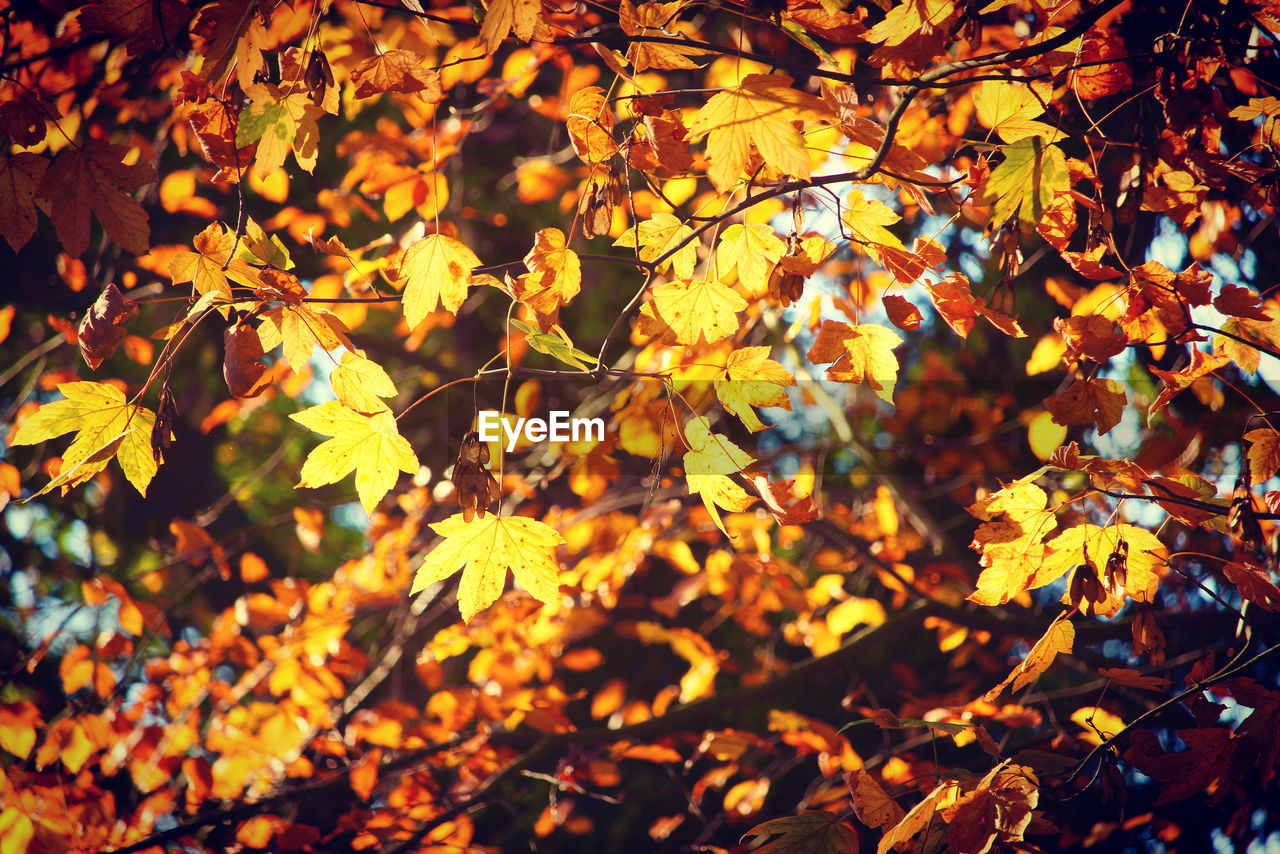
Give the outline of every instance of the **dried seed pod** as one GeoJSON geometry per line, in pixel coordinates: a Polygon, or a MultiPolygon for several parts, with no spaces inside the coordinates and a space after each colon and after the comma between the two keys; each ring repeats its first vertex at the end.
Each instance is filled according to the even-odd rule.
{"type": "Polygon", "coordinates": [[[1127,580],[1127,564],[1128,546],[1126,540],[1120,539],[1108,559],[1104,575],[1106,587],[1115,598],[1122,599],[1125,591],[1127,580]]]}
{"type": "Polygon", "coordinates": [[[1154,617],[1150,608],[1143,607],[1138,610],[1131,624],[1131,628],[1133,639],[1133,647],[1135,655],[1148,654],[1151,663],[1155,666],[1162,666],[1165,660],[1165,638],[1154,617]]]}
{"type": "Polygon", "coordinates": [[[126,333],[124,324],[137,313],[137,305],[124,299],[123,295],[113,282],[107,286],[82,320],[78,329],[79,346],[83,357],[90,368],[95,369],[112,354],[126,333]]]}
{"type": "Polygon", "coordinates": [[[460,452],[450,480],[455,487],[457,501],[463,510],[464,520],[469,522],[476,517],[483,518],[489,503],[501,498],[501,490],[496,480],[487,468],[490,458],[490,452],[487,444],[481,442],[477,432],[471,431],[464,436],[460,452]]]}

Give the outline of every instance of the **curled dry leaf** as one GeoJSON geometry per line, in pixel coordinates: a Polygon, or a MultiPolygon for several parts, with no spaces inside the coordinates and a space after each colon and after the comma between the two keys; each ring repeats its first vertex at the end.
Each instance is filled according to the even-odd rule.
{"type": "Polygon", "coordinates": [[[223,370],[224,378],[231,394],[238,398],[251,398],[261,393],[270,384],[266,376],[267,366],[261,361],[264,352],[258,332],[254,327],[242,323],[228,328],[224,333],[225,352],[223,370]]]}
{"type": "Polygon", "coordinates": [[[124,324],[137,313],[136,304],[126,300],[113,282],[107,286],[83,319],[78,330],[78,338],[81,354],[91,369],[97,369],[103,361],[110,357],[125,335],[124,324]]]}

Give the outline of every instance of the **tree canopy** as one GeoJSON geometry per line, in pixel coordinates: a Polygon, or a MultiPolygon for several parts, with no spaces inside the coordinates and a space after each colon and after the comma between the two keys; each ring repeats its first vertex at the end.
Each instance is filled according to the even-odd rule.
{"type": "Polygon", "coordinates": [[[654,2],[292,0],[42,0],[0,10],[0,667],[0,852],[411,851],[1033,852],[1100,847],[1201,852],[1280,836],[1277,531],[1280,514],[1280,240],[1280,2],[999,0],[737,0],[654,2]]]}

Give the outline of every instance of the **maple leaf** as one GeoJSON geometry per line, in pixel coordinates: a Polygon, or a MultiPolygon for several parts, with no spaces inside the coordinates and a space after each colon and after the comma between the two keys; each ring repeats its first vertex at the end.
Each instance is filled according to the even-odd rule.
{"type": "Polygon", "coordinates": [[[371,513],[383,496],[395,485],[399,472],[414,474],[418,471],[418,460],[410,445],[399,433],[394,416],[387,410],[368,415],[361,414],[336,401],[330,401],[290,415],[291,419],[314,431],[331,437],[310,452],[302,468],[298,485],[313,488],[337,482],[354,470],[357,495],[366,511],[371,513]]]}
{"type": "Polygon", "coordinates": [[[829,107],[819,98],[792,88],[792,79],[783,75],[750,74],[743,78],[741,85],[715,94],[698,112],[689,128],[689,140],[693,143],[707,135],[707,154],[711,162],[707,175],[718,190],[723,191],[737,184],[748,161],[753,143],[766,163],[784,174],[805,178],[810,177],[810,162],[803,138],[792,121],[831,121],[834,117],[829,107]]]}
{"type": "Polygon", "coordinates": [[[847,824],[838,820],[836,814],[822,810],[807,810],[795,816],[770,820],[757,825],[746,832],[744,836],[761,836],[778,835],[781,837],[754,849],[759,854],[855,854],[858,850],[858,834],[847,824]]]}
{"type": "Polygon", "coordinates": [[[1025,335],[1016,319],[1012,318],[986,306],[985,300],[972,294],[968,279],[961,274],[951,272],[941,282],[925,285],[937,311],[954,331],[962,337],[967,337],[980,317],[987,319],[991,324],[1004,333],[1013,337],[1024,337],[1025,335]]]}
{"type": "Polygon", "coordinates": [[[1173,398],[1188,388],[1197,380],[1213,373],[1231,361],[1226,355],[1211,355],[1193,347],[1190,352],[1190,364],[1179,371],[1167,371],[1153,367],[1148,369],[1163,382],[1164,387],[1149,408],[1148,413],[1151,417],[1168,405],[1173,398]]]}
{"type": "Polygon", "coordinates": [[[220,222],[212,222],[192,240],[196,252],[180,251],[170,259],[167,269],[174,284],[191,283],[199,294],[215,293],[229,301],[233,298],[229,278],[234,278],[237,282],[251,286],[255,282],[257,271],[243,260],[237,259],[231,261],[226,272],[223,268],[232,253],[235,239],[220,222]]]}
{"type": "Polygon", "coordinates": [[[428,235],[410,246],[400,263],[396,278],[405,280],[403,302],[404,315],[410,328],[415,327],[441,304],[449,312],[456,313],[465,301],[471,282],[471,272],[481,262],[471,249],[456,239],[438,233],[428,235]]]}
{"type": "Polygon", "coordinates": [[[345,328],[336,316],[326,311],[314,311],[299,301],[262,312],[258,332],[264,352],[269,352],[283,343],[283,353],[290,366],[296,371],[301,371],[311,357],[317,345],[327,352],[342,347],[351,348],[345,328]]]}
{"type": "Polygon", "coordinates": [[[243,89],[251,87],[257,73],[266,67],[260,51],[266,42],[266,33],[259,11],[260,0],[216,0],[201,9],[190,31],[197,37],[199,49],[204,58],[199,73],[211,85],[220,80],[234,59],[236,67],[236,78],[243,89]]]}
{"type": "Polygon", "coordinates": [[[885,854],[893,848],[901,846],[921,831],[930,826],[941,804],[954,795],[957,787],[955,783],[948,781],[940,784],[908,812],[904,815],[902,819],[884,834],[877,846],[877,854],[885,854]]]}
{"type": "Polygon", "coordinates": [[[554,323],[560,306],[567,304],[579,293],[581,285],[581,264],[577,253],[567,247],[566,238],[563,232],[555,228],[545,228],[537,232],[533,249],[525,256],[524,262],[530,272],[517,278],[513,290],[515,297],[533,309],[544,329],[549,329],[554,323]]]}
{"type": "Polygon", "coordinates": [[[779,524],[788,525],[798,525],[818,518],[819,513],[817,505],[812,494],[797,498],[795,490],[795,479],[773,484],[764,474],[756,474],[749,479],[779,524]]]}
{"type": "Polygon", "coordinates": [[[885,227],[899,221],[900,217],[882,202],[875,200],[867,200],[860,191],[852,191],[847,198],[840,218],[850,232],[851,239],[879,260],[879,247],[884,246],[899,249],[903,248],[901,241],[885,227]]]}
{"type": "Polygon", "coordinates": [[[538,30],[547,28],[541,17],[541,0],[491,0],[486,5],[486,10],[480,33],[480,40],[484,43],[488,54],[494,54],[510,32],[514,32],[518,39],[526,42],[530,41],[538,30]]]}
{"type": "Polygon", "coordinates": [[[110,238],[135,255],[145,254],[149,249],[148,215],[130,193],[142,185],[156,180],[155,170],[144,164],[126,165],[122,162],[128,154],[127,147],[87,138],[82,147],[65,149],[57,155],[42,177],[35,195],[49,202],[48,213],[66,252],[73,256],[80,256],[88,246],[90,233],[90,212],[94,214],[110,238]]]}
{"type": "Polygon", "coordinates": [[[70,382],[57,386],[65,399],[43,405],[23,422],[10,441],[14,445],[36,444],[75,430],[76,436],[63,454],[61,470],[36,496],[61,485],[64,494],[72,487],[88,480],[104,469],[112,457],[116,457],[128,480],[143,496],[159,465],[152,449],[152,433],[156,416],[148,409],[127,403],[124,393],[112,384],[91,382],[70,382]]]}
{"type": "Polygon", "coordinates": [[[1006,844],[1021,840],[1032,819],[1032,813],[1038,803],[1038,780],[1030,768],[1011,764],[1006,760],[998,765],[981,780],[976,787],[942,812],[948,824],[947,843],[959,854],[975,854],[991,850],[997,840],[1006,844]]]}
{"type": "Polygon", "coordinates": [[[1122,385],[1116,380],[1095,378],[1087,380],[1078,380],[1063,392],[1046,399],[1045,404],[1056,422],[1065,426],[1094,423],[1099,434],[1105,434],[1120,421],[1127,398],[1122,385]]]}
{"type": "MultiPolygon", "coordinates": [[[[671,214],[657,211],[648,219],[627,230],[614,242],[614,246],[639,248],[638,256],[640,260],[650,262],[664,255],[674,247],[693,235],[692,229],[671,214]]],[[[679,278],[691,278],[697,262],[696,246],[693,241],[689,241],[662,263],[658,269],[665,269],[669,266],[679,278]]]]}
{"type": "Polygon", "coordinates": [[[755,461],[753,457],[721,434],[712,433],[706,417],[697,417],[684,424],[684,438],[690,449],[684,456],[684,467],[690,493],[699,495],[717,527],[728,536],[717,507],[722,507],[732,512],[740,512],[756,501],[728,476],[740,472],[755,461]]]}
{"type": "Polygon", "coordinates": [[[846,773],[845,780],[851,792],[854,810],[860,822],[873,829],[885,826],[893,827],[899,824],[905,816],[905,811],[893,800],[870,774],[860,769],[846,773]]]}
{"type": "Polygon", "coordinates": [[[746,224],[734,224],[725,229],[716,250],[718,273],[722,277],[735,269],[748,297],[759,297],[767,293],[770,273],[786,252],[786,246],[770,226],[760,223],[746,224]]]}
{"type": "Polygon", "coordinates": [[[394,397],[397,392],[395,385],[382,366],[359,354],[349,351],[344,353],[340,363],[330,375],[330,383],[339,401],[356,412],[366,415],[388,410],[389,406],[380,399],[394,397]]]}
{"type": "Polygon", "coordinates": [[[186,5],[178,0],[101,0],[86,6],[81,10],[78,20],[81,27],[86,33],[104,33],[125,44],[130,54],[136,57],[152,51],[173,46],[192,14],[186,5]]]}
{"type": "Polygon", "coordinates": [[[1273,429],[1266,428],[1250,431],[1242,438],[1249,443],[1248,456],[1252,485],[1263,483],[1280,471],[1280,432],[1273,429]]]}
{"type": "Polygon", "coordinates": [[[570,98],[567,109],[566,125],[572,146],[579,157],[588,164],[601,164],[618,152],[617,142],[613,139],[614,117],[613,110],[601,88],[592,86],[577,91],[570,98]]]}
{"type": "Polygon", "coordinates": [[[262,181],[282,167],[291,149],[299,166],[309,173],[314,170],[318,156],[319,129],[316,120],[325,113],[314,104],[304,90],[285,95],[274,84],[258,83],[247,88],[245,93],[252,101],[241,114],[236,134],[236,146],[243,147],[258,142],[254,165],[254,174],[262,181]]]}
{"type": "Polygon", "coordinates": [[[746,301],[736,292],[719,282],[704,279],[699,281],[677,281],[653,288],[653,299],[642,307],[640,328],[643,333],[653,335],[669,330],[680,344],[695,345],[703,341],[709,344],[722,340],[737,332],[739,327],[737,313],[748,307],[746,301]]]}
{"type": "MultiPolygon", "coordinates": [[[[619,8],[619,23],[628,36],[646,35],[651,36],[676,37],[679,33],[666,29],[684,6],[679,2],[644,2],[637,7],[628,0],[621,0],[619,8]]],[[[668,70],[698,68],[697,63],[691,57],[706,54],[706,50],[699,47],[637,41],[631,44],[627,56],[637,74],[649,68],[668,70]]]]}
{"type": "Polygon", "coordinates": [[[1238,588],[1241,596],[1268,611],[1280,611],[1280,589],[1270,579],[1266,570],[1249,564],[1234,562],[1225,565],[1222,570],[1226,578],[1238,588]]]}
{"type": "Polygon", "coordinates": [[[1004,159],[990,174],[986,187],[986,200],[993,204],[992,225],[1014,219],[1030,226],[1036,226],[1050,208],[1055,196],[1069,192],[1071,182],[1065,156],[1058,146],[1046,143],[1041,136],[1023,138],[1002,148],[1004,159]]]}
{"type": "Polygon", "coordinates": [[[430,104],[443,100],[444,96],[439,74],[429,66],[427,57],[409,50],[391,49],[363,60],[352,70],[351,79],[356,86],[355,97],[361,99],[371,97],[383,92],[391,92],[405,95],[419,93],[421,97],[430,104]]]}
{"type": "Polygon", "coordinates": [[[1051,86],[1039,81],[1024,84],[987,80],[977,84],[973,91],[973,100],[979,122],[985,127],[992,129],[1008,144],[1029,137],[1037,136],[1048,137],[1047,142],[1054,142],[1064,136],[1061,131],[1046,123],[1033,120],[1044,112],[1044,104],[1052,97],[1051,86]]]}
{"type": "Polygon", "coordinates": [[[11,156],[0,154],[0,232],[15,252],[21,250],[35,232],[38,219],[34,200],[41,180],[48,166],[48,160],[32,153],[23,152],[11,156]]]}
{"type": "Polygon", "coordinates": [[[508,569],[531,596],[549,605],[559,601],[558,565],[555,554],[556,547],[566,542],[555,529],[537,520],[524,517],[502,517],[492,514],[467,522],[460,512],[429,527],[445,539],[434,547],[416,573],[410,596],[463,569],[457,596],[462,619],[468,623],[477,613],[496,601],[505,585],[508,569]]]}
{"type": "Polygon", "coordinates": [[[1074,626],[1066,618],[1055,621],[1031,649],[1024,660],[998,685],[986,693],[983,698],[986,702],[993,702],[1008,685],[1014,693],[1033,681],[1046,671],[1059,653],[1071,653],[1075,636],[1074,626]]]}
{"type": "Polygon", "coordinates": [[[887,327],[866,323],[856,326],[829,320],[824,322],[806,358],[816,363],[836,362],[827,371],[827,379],[856,384],[866,381],[878,397],[891,405],[899,365],[892,351],[904,341],[887,327]]]}
{"type": "Polygon", "coordinates": [[[770,347],[762,346],[737,349],[729,355],[724,373],[714,381],[715,393],[725,410],[738,416],[750,431],[756,432],[765,428],[752,407],[775,406],[791,410],[790,400],[783,387],[797,385],[794,376],[782,365],[768,358],[770,347]]]}

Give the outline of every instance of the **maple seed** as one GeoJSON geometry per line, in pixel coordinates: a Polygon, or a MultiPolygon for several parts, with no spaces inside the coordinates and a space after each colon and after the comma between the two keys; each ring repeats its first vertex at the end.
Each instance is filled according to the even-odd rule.
{"type": "Polygon", "coordinates": [[[1128,543],[1120,538],[1108,559],[1105,571],[1105,580],[1106,588],[1118,599],[1123,597],[1126,584],[1128,551],[1128,543]]]}
{"type": "Polygon", "coordinates": [[[469,522],[477,516],[483,520],[488,504],[501,498],[501,490],[496,480],[487,468],[490,458],[489,446],[481,442],[479,432],[471,431],[464,436],[459,454],[451,479],[456,491],[456,498],[463,511],[464,521],[469,522]]]}
{"type": "Polygon", "coordinates": [[[85,316],[78,329],[78,339],[81,353],[89,367],[96,370],[105,359],[109,358],[125,335],[124,324],[137,313],[137,305],[125,299],[113,282],[107,286],[85,316]]]}

